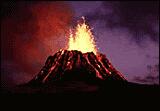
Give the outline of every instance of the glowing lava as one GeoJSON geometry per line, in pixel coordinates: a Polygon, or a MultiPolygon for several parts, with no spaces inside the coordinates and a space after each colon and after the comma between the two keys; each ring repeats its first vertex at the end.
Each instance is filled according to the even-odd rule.
{"type": "Polygon", "coordinates": [[[86,18],[82,17],[83,22],[82,23],[78,23],[76,27],[75,33],[74,34],[72,30],[70,30],[69,40],[68,49],[69,50],[77,50],[83,52],[81,53],[92,52],[95,54],[97,53],[96,44],[95,46],[94,36],[92,34],[91,30],[87,24],[85,23],[85,19],[86,18]]]}

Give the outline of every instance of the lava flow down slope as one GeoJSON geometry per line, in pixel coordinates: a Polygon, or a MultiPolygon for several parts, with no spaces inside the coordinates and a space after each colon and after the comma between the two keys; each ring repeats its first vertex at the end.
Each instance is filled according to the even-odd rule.
{"type": "MultiPolygon", "coordinates": [[[[66,47],[68,48],[61,49],[55,53],[55,54],[48,57],[43,67],[40,71],[32,80],[27,83],[27,86],[37,86],[43,88],[40,86],[51,86],[53,91],[54,87],[55,89],[55,84],[57,86],[62,83],[66,85],[69,82],[74,81],[78,82],[79,81],[84,82],[88,84],[91,84],[98,85],[105,82],[113,84],[117,83],[119,84],[124,83],[128,82],[127,81],[120,72],[115,69],[111,63],[106,57],[105,55],[97,51],[96,44],[95,46],[94,38],[89,27],[85,22],[84,16],[83,18],[82,16],[82,21],[78,24],[75,30],[70,30],[68,45],[66,47]]],[[[76,83],[71,83],[75,85],[70,87],[75,87],[76,83]]],[[[90,85],[85,89],[89,89],[90,85]]]]}
{"type": "Polygon", "coordinates": [[[126,81],[126,80],[122,75],[121,73],[116,70],[105,56],[106,55],[100,54],[96,56],[93,52],[82,53],[81,51],[74,50],[70,51],[66,50],[59,50],[55,55],[51,56],[49,56],[45,64],[45,65],[38,74],[31,82],[32,83],[37,84],[41,84],[54,83],[54,81],[63,80],[68,80],[72,79],[81,80],[94,80],[98,79],[103,80],[109,80],[126,81]]]}

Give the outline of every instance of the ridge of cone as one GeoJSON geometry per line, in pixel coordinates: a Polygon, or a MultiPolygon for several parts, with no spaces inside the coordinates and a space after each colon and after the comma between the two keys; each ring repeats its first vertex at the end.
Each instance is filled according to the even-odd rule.
{"type": "Polygon", "coordinates": [[[45,64],[38,74],[29,82],[32,83],[38,83],[42,84],[49,83],[53,83],[54,81],[65,80],[94,80],[98,79],[103,81],[106,80],[110,79],[120,81],[127,81],[120,72],[116,70],[106,57],[106,56],[100,53],[96,55],[92,52],[83,53],[80,51],[74,50],[68,51],[70,50],[64,50],[62,49],[56,53],[52,56],[49,56],[46,61],[45,64]]]}

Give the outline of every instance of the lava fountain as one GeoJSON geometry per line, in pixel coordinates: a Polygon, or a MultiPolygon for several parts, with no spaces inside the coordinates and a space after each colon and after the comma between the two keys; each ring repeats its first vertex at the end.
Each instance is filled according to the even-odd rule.
{"type": "Polygon", "coordinates": [[[97,52],[96,45],[94,39],[94,37],[89,26],[85,23],[85,19],[82,15],[82,21],[83,19],[82,23],[79,23],[77,24],[75,32],[74,31],[70,29],[69,41],[68,46],[68,50],[77,50],[83,52],[81,53],[93,52],[95,55],[97,52]]]}

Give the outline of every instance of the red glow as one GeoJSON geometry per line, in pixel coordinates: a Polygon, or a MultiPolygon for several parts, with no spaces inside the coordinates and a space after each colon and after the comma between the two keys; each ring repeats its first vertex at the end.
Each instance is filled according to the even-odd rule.
{"type": "Polygon", "coordinates": [[[15,9],[15,13],[10,17],[6,18],[2,20],[1,31],[2,32],[1,36],[3,36],[2,43],[2,52],[3,59],[10,60],[19,65],[20,69],[22,69],[26,72],[33,74],[37,72],[38,69],[39,71],[40,66],[44,61],[47,56],[56,52],[56,50],[59,50],[60,46],[58,46],[56,42],[57,38],[59,39],[63,39],[66,37],[64,36],[60,36],[60,34],[64,35],[67,30],[73,14],[71,10],[65,3],[61,2],[62,3],[56,2],[50,3],[44,2],[40,2],[33,4],[26,5],[26,4],[22,2],[19,7],[15,9]]]}

